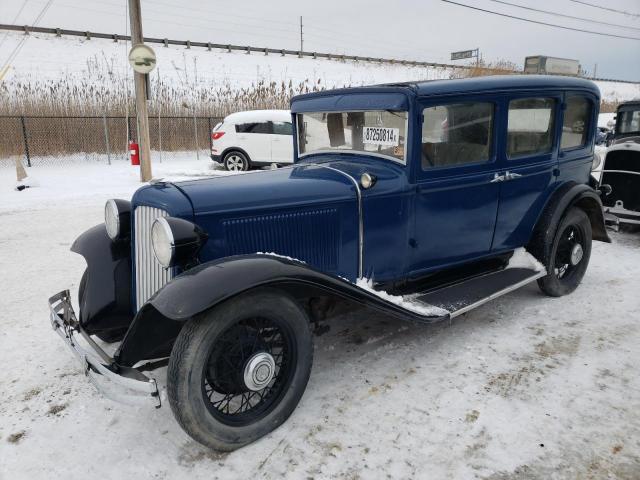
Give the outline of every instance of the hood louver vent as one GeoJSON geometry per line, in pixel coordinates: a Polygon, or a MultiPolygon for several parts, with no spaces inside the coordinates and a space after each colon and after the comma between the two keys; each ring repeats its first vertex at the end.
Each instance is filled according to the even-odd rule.
{"type": "Polygon", "coordinates": [[[271,252],[295,258],[303,261],[314,267],[327,272],[333,272],[337,270],[339,245],[340,240],[338,210],[330,208],[288,213],[256,216],[233,219],[223,221],[226,243],[226,255],[249,254],[259,252],[271,252]]]}

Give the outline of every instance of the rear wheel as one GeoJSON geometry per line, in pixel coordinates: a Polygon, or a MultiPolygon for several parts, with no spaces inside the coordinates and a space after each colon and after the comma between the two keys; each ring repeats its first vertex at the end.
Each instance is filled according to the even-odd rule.
{"type": "Polygon", "coordinates": [[[231,451],[262,437],[283,423],[295,409],[306,387],[311,370],[313,350],[308,318],[305,312],[291,297],[278,291],[262,290],[234,298],[191,320],[184,326],[173,347],[167,374],[167,387],[169,400],[173,413],[184,430],[197,441],[216,450],[231,451]]]}
{"type": "Polygon", "coordinates": [[[225,168],[229,171],[245,171],[249,170],[249,161],[246,155],[242,153],[237,151],[233,151],[226,154],[224,158],[224,164],[225,168]]]}
{"type": "Polygon", "coordinates": [[[592,241],[592,231],[590,221],[586,213],[578,208],[572,207],[565,213],[553,235],[549,231],[541,240],[547,243],[535,249],[541,253],[540,261],[546,266],[548,275],[538,280],[539,287],[547,295],[556,297],[568,294],[574,291],[580,283],[587,269],[590,257],[592,241]]]}

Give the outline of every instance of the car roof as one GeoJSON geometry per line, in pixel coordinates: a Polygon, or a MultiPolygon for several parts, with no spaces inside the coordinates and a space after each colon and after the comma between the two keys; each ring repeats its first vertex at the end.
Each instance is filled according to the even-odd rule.
{"type": "Polygon", "coordinates": [[[244,111],[233,113],[224,118],[224,122],[227,123],[255,122],[266,121],[282,121],[291,122],[291,112],[288,110],[251,110],[249,111],[244,111]]]}
{"type": "Polygon", "coordinates": [[[580,78],[554,75],[498,75],[460,79],[453,79],[403,82],[359,87],[344,88],[335,90],[329,90],[301,95],[292,98],[292,102],[309,99],[315,97],[335,95],[343,95],[351,93],[381,93],[394,91],[399,92],[403,91],[418,96],[427,96],[476,93],[481,92],[494,91],[552,89],[565,90],[577,89],[589,91],[599,97],[600,93],[598,86],[592,81],[580,78]]]}
{"type": "Polygon", "coordinates": [[[617,108],[619,109],[623,107],[633,107],[640,106],[640,98],[638,99],[634,99],[626,101],[620,103],[617,108]]]}
{"type": "Polygon", "coordinates": [[[573,77],[550,75],[497,75],[462,79],[440,80],[401,83],[395,85],[404,85],[413,89],[419,96],[458,93],[468,93],[491,90],[532,89],[577,89],[590,90],[599,96],[599,89],[595,83],[589,80],[573,77]]]}

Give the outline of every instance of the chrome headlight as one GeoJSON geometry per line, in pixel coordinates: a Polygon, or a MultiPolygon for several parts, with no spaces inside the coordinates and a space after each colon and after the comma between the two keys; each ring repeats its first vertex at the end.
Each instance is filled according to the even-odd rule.
{"type": "Polygon", "coordinates": [[[173,266],[180,265],[187,268],[190,264],[197,263],[196,256],[202,246],[208,238],[207,234],[196,225],[186,220],[172,217],[160,217],[155,220],[151,229],[151,239],[155,257],[160,264],[167,268],[173,266]]]}
{"type": "Polygon", "coordinates": [[[115,241],[127,238],[130,233],[130,217],[131,205],[129,201],[118,199],[109,199],[105,205],[105,225],[107,234],[112,241],[115,241]]]}

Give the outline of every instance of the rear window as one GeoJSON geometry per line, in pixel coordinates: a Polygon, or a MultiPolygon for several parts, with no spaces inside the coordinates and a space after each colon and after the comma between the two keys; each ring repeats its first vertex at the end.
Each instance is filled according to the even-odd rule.
{"type": "Polygon", "coordinates": [[[538,154],[549,153],[553,147],[553,129],[556,101],[552,98],[525,98],[510,101],[508,115],[507,152],[509,158],[538,154]]]}
{"type": "Polygon", "coordinates": [[[236,124],[235,128],[237,133],[246,133],[265,134],[269,134],[273,133],[273,126],[271,122],[249,122],[251,123],[236,124]]]}
{"type": "Polygon", "coordinates": [[[590,127],[591,109],[591,103],[587,98],[580,96],[572,96],[567,101],[567,106],[564,115],[561,142],[561,149],[570,149],[586,145],[587,135],[590,127]]]}

